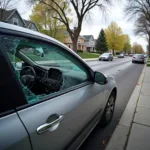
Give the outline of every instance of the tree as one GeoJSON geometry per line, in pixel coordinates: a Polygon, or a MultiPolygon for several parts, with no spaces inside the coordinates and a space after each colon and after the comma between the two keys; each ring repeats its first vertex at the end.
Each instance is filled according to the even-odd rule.
{"type": "Polygon", "coordinates": [[[148,33],[146,28],[149,26],[150,26],[150,0],[126,0],[128,1],[127,5],[125,9],[126,15],[129,19],[135,19],[138,26],[137,25],[137,29],[140,30],[136,33],[140,34],[138,33],[142,34],[146,34],[149,47],[149,58],[150,56],[150,37],[149,33],[150,29],[148,27],[148,33]],[[144,28],[142,27],[144,24],[144,28]]]}
{"type": "Polygon", "coordinates": [[[109,25],[107,29],[105,29],[105,32],[109,48],[110,49],[112,49],[113,50],[113,54],[114,54],[114,50],[119,50],[123,50],[124,46],[124,36],[122,32],[122,29],[116,24],[118,23],[113,22],[112,21],[110,25],[109,25]]]}
{"type": "Polygon", "coordinates": [[[3,19],[4,11],[7,10],[15,8],[17,0],[0,0],[0,6],[1,10],[0,21],[6,21],[4,20],[3,19]]]}
{"type": "Polygon", "coordinates": [[[133,53],[138,54],[144,53],[144,51],[141,45],[137,43],[134,43],[132,49],[133,53]]]}
{"type": "Polygon", "coordinates": [[[97,38],[95,48],[98,52],[103,53],[107,51],[108,51],[108,46],[105,34],[104,30],[102,29],[99,34],[98,39],[97,38]]]}
{"type": "Polygon", "coordinates": [[[62,41],[63,37],[63,34],[59,34],[59,38],[57,33],[60,29],[64,29],[65,28],[63,24],[58,20],[52,18],[52,17],[55,12],[52,10],[48,10],[47,6],[42,4],[37,4],[33,7],[32,14],[30,15],[30,19],[34,22],[35,22],[40,32],[41,32],[47,35],[57,39],[61,41],[62,41]]]}
{"type": "Polygon", "coordinates": [[[124,46],[123,51],[126,53],[130,53],[131,52],[131,48],[130,39],[128,35],[126,34],[124,34],[124,46]]]}
{"type": "Polygon", "coordinates": [[[111,3],[112,0],[68,0],[70,1],[64,0],[58,0],[60,1],[52,0],[51,1],[45,0],[29,0],[34,3],[34,2],[38,2],[45,5],[51,10],[55,11],[55,15],[53,15],[53,19],[54,18],[58,20],[64,24],[72,40],[73,44],[73,50],[76,51],[77,49],[77,44],[78,38],[82,28],[82,25],[83,21],[85,18],[90,12],[93,8],[97,6],[104,12],[106,9],[106,5],[111,3]],[[77,20],[73,20],[76,22],[76,25],[73,31],[71,28],[71,25],[67,17],[72,16],[72,18],[77,18],[77,20]],[[72,7],[73,9],[73,16],[72,14],[70,15],[70,12],[69,5],[71,9],[72,7]]]}

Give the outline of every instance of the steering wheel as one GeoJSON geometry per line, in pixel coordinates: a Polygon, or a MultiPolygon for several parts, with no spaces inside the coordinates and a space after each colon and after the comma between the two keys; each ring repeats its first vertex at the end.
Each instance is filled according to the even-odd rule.
{"type": "Polygon", "coordinates": [[[20,73],[20,77],[22,84],[23,84],[29,89],[31,89],[33,86],[35,82],[36,77],[36,73],[34,69],[30,66],[27,66],[23,68],[20,73]]]}

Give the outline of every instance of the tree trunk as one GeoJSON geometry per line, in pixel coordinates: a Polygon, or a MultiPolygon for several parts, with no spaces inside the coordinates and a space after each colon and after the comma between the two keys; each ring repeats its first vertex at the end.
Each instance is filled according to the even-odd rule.
{"type": "Polygon", "coordinates": [[[148,49],[148,55],[150,59],[150,42],[149,40],[148,49]]]}
{"type": "Polygon", "coordinates": [[[73,49],[76,53],[77,51],[77,44],[78,38],[74,37],[73,41],[72,39],[73,45],[73,49]]]}
{"type": "Polygon", "coordinates": [[[113,53],[114,56],[115,54],[114,49],[112,49],[113,53]]]}
{"type": "Polygon", "coordinates": [[[148,46],[148,55],[150,59],[150,36],[149,34],[148,46]]]}

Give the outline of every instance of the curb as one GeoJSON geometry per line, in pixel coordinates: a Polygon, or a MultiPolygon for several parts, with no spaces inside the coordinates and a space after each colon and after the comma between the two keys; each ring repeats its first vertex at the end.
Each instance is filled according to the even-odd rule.
{"type": "Polygon", "coordinates": [[[100,60],[98,58],[95,58],[91,59],[82,59],[85,61],[91,61],[100,60]]]}
{"type": "Polygon", "coordinates": [[[144,77],[146,66],[145,64],[145,67],[144,67],[137,84],[129,100],[127,105],[119,122],[109,142],[105,150],[123,150],[125,149],[128,138],[128,137],[132,123],[134,116],[137,104],[139,98],[142,85],[144,77]]]}

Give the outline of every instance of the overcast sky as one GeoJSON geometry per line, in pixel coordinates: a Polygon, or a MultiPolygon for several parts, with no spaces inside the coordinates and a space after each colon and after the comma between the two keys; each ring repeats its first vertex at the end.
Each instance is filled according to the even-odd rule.
{"type": "MultiPolygon", "coordinates": [[[[93,35],[95,39],[96,39],[99,33],[102,28],[104,29],[113,21],[114,21],[121,27],[124,34],[128,34],[129,35],[131,40],[131,44],[133,44],[135,42],[136,42],[142,45],[145,51],[146,51],[146,47],[147,43],[144,39],[138,36],[135,36],[133,32],[134,28],[134,22],[129,22],[125,17],[125,15],[123,11],[125,4],[125,2],[119,2],[115,0],[114,0],[115,2],[113,6],[109,8],[109,11],[107,17],[103,17],[102,12],[100,12],[98,8],[94,8],[91,13],[89,18],[85,21],[84,22],[82,28],[81,35],[93,35]]],[[[29,19],[29,15],[31,14],[31,8],[26,4],[24,0],[23,0],[18,3],[17,8],[19,12],[24,19],[29,19]]]]}

